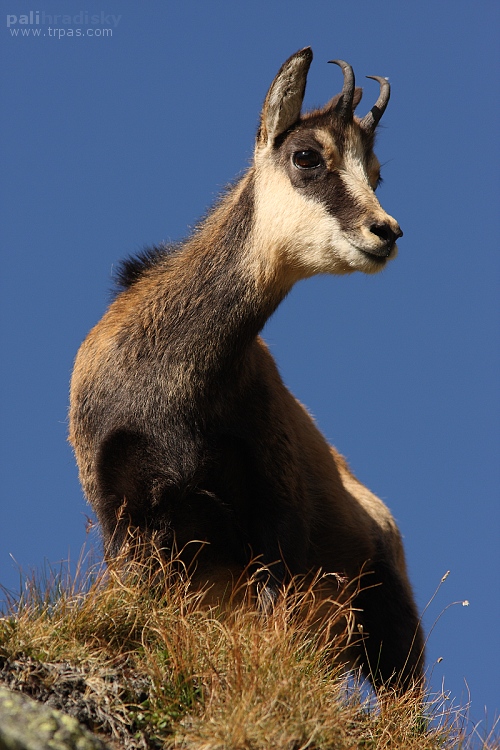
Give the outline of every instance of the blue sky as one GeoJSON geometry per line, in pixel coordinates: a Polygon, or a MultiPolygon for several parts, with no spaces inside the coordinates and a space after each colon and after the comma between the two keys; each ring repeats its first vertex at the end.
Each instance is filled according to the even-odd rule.
{"type": "Polygon", "coordinates": [[[348,59],[366,93],[360,111],[374,103],[378,87],[364,75],[389,75],[393,95],[379,134],[377,153],[383,165],[382,206],[398,219],[404,231],[398,258],[379,276],[321,277],[299,283],[264,330],[286,383],[315,416],[322,430],[347,458],[356,475],[387,502],[403,531],[411,576],[420,608],[425,608],[445,571],[452,571],[424,616],[429,635],[428,662],[435,691],[443,684],[455,703],[471,700],[471,718],[490,725],[500,708],[499,584],[500,562],[499,447],[498,226],[498,4],[494,2],[368,0],[209,2],[48,1],[42,4],[3,0],[0,18],[4,80],[2,132],[1,415],[0,583],[15,590],[19,576],[11,555],[24,571],[80,555],[88,509],[82,497],[72,453],[66,442],[68,385],[76,349],[107,306],[113,267],[121,258],[153,242],[182,238],[227,184],[245,169],[251,155],[261,102],[280,64],[295,50],[311,44],[315,55],[306,92],[305,107],[323,103],[341,88],[341,71],[325,62],[332,58],[348,59]]]}

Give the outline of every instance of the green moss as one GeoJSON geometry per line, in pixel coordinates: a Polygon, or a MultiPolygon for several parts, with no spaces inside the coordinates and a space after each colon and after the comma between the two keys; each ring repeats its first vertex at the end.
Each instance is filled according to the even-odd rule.
{"type": "Polygon", "coordinates": [[[79,724],[77,720],[59,711],[47,707],[21,694],[0,687],[0,750],[106,750],[106,744],[79,724]]]}

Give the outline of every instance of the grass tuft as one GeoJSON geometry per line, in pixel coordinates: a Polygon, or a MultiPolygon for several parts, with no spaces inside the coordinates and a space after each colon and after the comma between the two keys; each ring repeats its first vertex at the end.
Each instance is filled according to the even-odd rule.
{"type": "MultiPolygon", "coordinates": [[[[138,561],[117,566],[80,568],[74,578],[60,573],[26,581],[19,597],[8,595],[0,626],[0,683],[69,713],[118,748],[126,750],[158,750],[165,747],[189,750],[465,750],[478,746],[478,740],[465,734],[466,712],[448,708],[443,696],[422,698],[417,690],[402,697],[387,693],[376,700],[367,688],[346,674],[346,631],[350,623],[349,598],[334,607],[328,634],[324,620],[324,605],[315,598],[316,585],[303,592],[293,588],[265,616],[258,611],[242,587],[230,606],[210,605],[206,592],[194,590],[176,559],[166,563],[158,554],[153,565],[138,561]]],[[[498,750],[500,743],[492,736],[480,742],[484,750],[498,750]]]]}

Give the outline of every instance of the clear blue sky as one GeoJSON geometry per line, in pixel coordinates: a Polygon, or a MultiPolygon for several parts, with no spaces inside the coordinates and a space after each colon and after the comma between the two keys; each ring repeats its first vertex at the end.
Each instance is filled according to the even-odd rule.
{"type": "Polygon", "coordinates": [[[429,638],[428,661],[435,690],[443,684],[455,702],[472,699],[471,717],[482,721],[487,706],[489,724],[500,708],[499,582],[500,566],[499,442],[498,231],[498,58],[499,6],[496,2],[368,0],[207,2],[47,1],[40,5],[3,0],[0,18],[4,88],[2,120],[1,403],[2,432],[1,463],[0,582],[15,589],[19,576],[10,554],[24,570],[78,555],[85,538],[85,506],[66,434],[68,383],[76,349],[108,304],[112,270],[119,259],[151,243],[184,236],[225,185],[249,164],[261,101],[280,64],[295,50],[311,44],[315,56],[309,77],[305,106],[321,105],[341,88],[341,72],[325,62],[332,58],[348,59],[365,89],[364,110],[373,104],[378,87],[364,75],[389,75],[394,92],[379,135],[378,155],[384,164],[380,202],[399,221],[405,233],[397,259],[378,277],[319,277],[299,284],[264,330],[288,386],[310,409],[328,438],[345,454],[358,477],[385,500],[401,525],[418,604],[424,608],[446,570],[452,572],[425,616],[426,629],[451,602],[469,600],[470,607],[454,606],[444,612],[429,638]],[[32,26],[19,19],[33,10],[32,26]],[[78,16],[66,24],[62,15],[78,16]]]}

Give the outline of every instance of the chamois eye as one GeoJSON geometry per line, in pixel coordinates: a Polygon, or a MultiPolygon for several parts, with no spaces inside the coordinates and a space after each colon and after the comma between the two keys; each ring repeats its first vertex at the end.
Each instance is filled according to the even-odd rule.
{"type": "Polygon", "coordinates": [[[310,149],[312,150],[305,150],[294,152],[292,159],[294,166],[300,169],[312,169],[322,165],[322,159],[320,155],[317,151],[310,149]]]}

